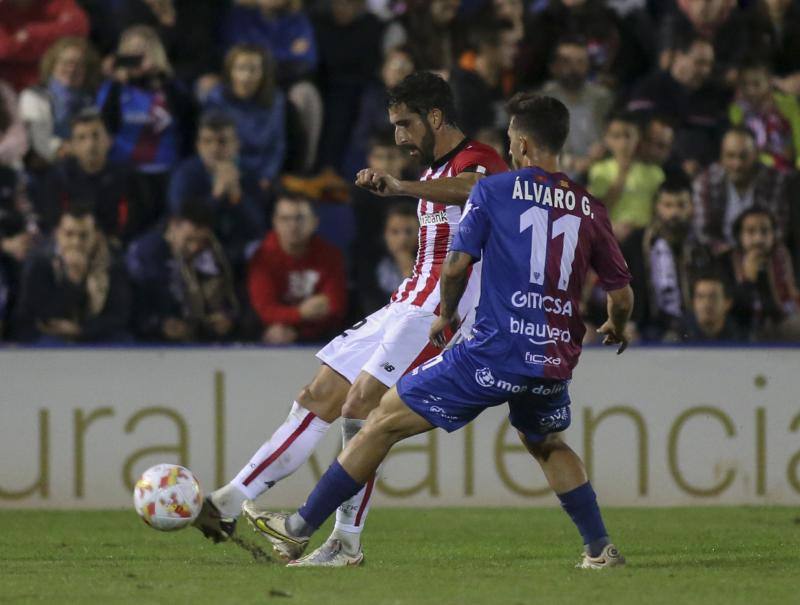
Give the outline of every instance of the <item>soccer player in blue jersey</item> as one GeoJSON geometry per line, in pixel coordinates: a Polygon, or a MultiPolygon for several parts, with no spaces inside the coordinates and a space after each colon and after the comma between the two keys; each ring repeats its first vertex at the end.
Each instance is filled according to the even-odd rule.
{"type": "Polygon", "coordinates": [[[483,179],[474,187],[441,276],[441,314],[431,328],[430,341],[443,348],[447,329],[458,325],[457,307],[464,290],[471,263],[483,259],[481,296],[472,338],[433,358],[403,378],[382,399],[361,430],[322,477],[305,504],[294,514],[264,512],[254,523],[275,543],[304,547],[312,533],[348,498],[363,488],[395,442],[437,427],[452,431],[464,426],[487,408],[509,402],[509,418],[581,534],[585,548],[579,567],[602,568],[624,565],[624,559],[608,537],[595,496],[580,458],[558,435],[570,425],[568,385],[579,357],[585,329],[577,307],[588,270],[593,269],[607,293],[609,319],[600,329],[606,345],[617,345],[620,354],[628,344],[623,331],[634,306],[629,271],[614,237],[605,207],[558,170],[558,156],[568,133],[569,113],[562,103],[550,97],[520,94],[510,101],[510,151],[516,171],[483,179]]]}

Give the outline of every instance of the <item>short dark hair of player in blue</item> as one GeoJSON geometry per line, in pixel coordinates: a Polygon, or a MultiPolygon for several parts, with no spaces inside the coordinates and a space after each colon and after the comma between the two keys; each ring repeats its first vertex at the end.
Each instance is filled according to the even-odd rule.
{"type": "Polygon", "coordinates": [[[414,113],[424,117],[433,109],[441,110],[443,121],[447,124],[454,125],[456,121],[456,110],[452,91],[448,83],[441,77],[431,72],[420,71],[411,74],[402,80],[399,84],[388,91],[387,107],[391,108],[402,104],[414,113]]]}
{"type": "Polygon", "coordinates": [[[510,99],[507,105],[507,110],[513,121],[514,128],[531,135],[537,145],[554,154],[560,153],[566,140],[569,130],[569,111],[562,102],[552,97],[523,92],[515,95],[510,99]]]}

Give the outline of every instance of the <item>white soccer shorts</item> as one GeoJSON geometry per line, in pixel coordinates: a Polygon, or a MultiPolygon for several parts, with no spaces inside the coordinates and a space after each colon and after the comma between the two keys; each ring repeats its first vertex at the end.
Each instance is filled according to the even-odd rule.
{"type": "MultiPolygon", "coordinates": [[[[406,303],[392,303],[375,312],[337,336],[316,354],[318,359],[343,376],[352,384],[362,369],[390,388],[409,370],[441,352],[429,343],[429,330],[437,315],[406,303]]],[[[464,327],[472,325],[473,307],[462,300],[464,327]]]]}

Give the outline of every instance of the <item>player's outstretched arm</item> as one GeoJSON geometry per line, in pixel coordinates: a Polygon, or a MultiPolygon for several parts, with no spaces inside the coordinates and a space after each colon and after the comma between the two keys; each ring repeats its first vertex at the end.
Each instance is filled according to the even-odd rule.
{"type": "Polygon", "coordinates": [[[448,343],[447,329],[457,330],[460,323],[457,310],[460,301],[464,293],[468,279],[468,270],[473,258],[468,254],[457,251],[450,251],[447,256],[440,278],[440,315],[431,326],[430,337],[430,342],[441,349],[448,343]]]}
{"type": "Polygon", "coordinates": [[[608,319],[598,330],[599,333],[604,335],[603,344],[608,345],[618,345],[617,354],[621,354],[627,347],[629,341],[625,335],[625,328],[631,316],[634,302],[634,297],[632,288],[628,284],[623,288],[607,292],[607,301],[608,319]]]}
{"type": "Polygon", "coordinates": [[[363,169],[356,176],[355,184],[381,196],[407,196],[417,198],[423,198],[432,202],[463,206],[466,202],[473,186],[484,176],[476,172],[465,172],[452,177],[441,178],[427,181],[402,181],[384,172],[370,169],[363,169]]]}

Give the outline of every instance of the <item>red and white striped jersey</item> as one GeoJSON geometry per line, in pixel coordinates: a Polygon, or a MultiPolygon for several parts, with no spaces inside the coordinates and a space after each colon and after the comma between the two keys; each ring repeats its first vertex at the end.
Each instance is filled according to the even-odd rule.
{"type": "MultiPolygon", "coordinates": [[[[412,275],[401,284],[390,300],[394,303],[407,303],[432,312],[437,312],[440,299],[438,283],[442,266],[460,221],[462,208],[456,205],[448,205],[420,199],[418,205],[418,216],[420,227],[418,238],[418,251],[412,275]]],[[[466,138],[464,141],[429,167],[419,179],[424,181],[455,176],[463,172],[476,172],[489,175],[507,171],[507,165],[492,147],[466,138]]]]}

